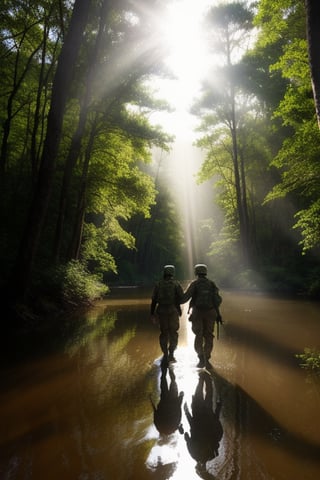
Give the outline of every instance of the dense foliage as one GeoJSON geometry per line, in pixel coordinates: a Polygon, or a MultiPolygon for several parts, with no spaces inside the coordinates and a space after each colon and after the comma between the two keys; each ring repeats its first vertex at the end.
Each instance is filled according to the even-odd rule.
{"type": "Polygon", "coordinates": [[[209,253],[215,266],[225,273],[226,281],[230,271],[234,273],[234,283],[292,291],[319,295],[319,261],[320,137],[312,88],[306,31],[305,5],[298,0],[279,2],[272,0],[261,0],[252,7],[244,2],[224,2],[210,9],[206,21],[213,52],[220,52],[220,64],[214,68],[209,78],[203,85],[202,95],[194,106],[194,112],[201,121],[199,129],[201,135],[197,145],[205,151],[205,158],[198,176],[200,183],[214,177],[214,194],[224,213],[224,221],[214,233],[209,253]]]}
{"type": "MultiPolygon", "coordinates": [[[[174,198],[152,157],[155,150],[168,150],[172,138],[149,122],[150,112],[169,108],[165,101],[156,101],[145,80],[168,74],[163,62],[166,53],[159,29],[157,12],[165,3],[154,0],[128,1],[87,0],[64,1],[4,0],[1,7],[0,50],[1,65],[0,104],[1,135],[0,160],[0,243],[1,285],[9,304],[52,295],[69,304],[92,300],[106,291],[105,282],[147,283],[155,277],[164,263],[175,263],[184,275],[184,239],[174,198]]],[[[317,67],[314,52],[314,21],[305,22],[314,8],[313,1],[290,0],[261,0],[251,5],[247,2],[222,2],[209,9],[204,23],[211,52],[221,59],[209,73],[192,111],[200,120],[198,146],[206,155],[198,175],[199,182],[213,181],[214,202],[220,206],[221,215],[217,219],[213,214],[201,219],[197,241],[202,244],[202,259],[213,265],[223,286],[284,289],[319,295],[320,191],[320,137],[317,119],[317,67]]]]}
{"type": "Polygon", "coordinates": [[[5,1],[1,8],[0,52],[1,58],[0,115],[2,126],[0,164],[1,177],[0,228],[1,283],[11,301],[25,299],[40,288],[48,290],[48,271],[64,289],[62,299],[70,294],[71,276],[84,279],[73,297],[86,300],[94,298],[106,288],[92,289],[92,285],[108,271],[117,272],[117,265],[108,245],[116,241],[130,249],[135,248],[135,238],[125,225],[132,217],[148,218],[157,195],[153,177],[143,167],[151,161],[152,147],[167,149],[172,139],[159,128],[153,127],[148,120],[149,112],[168,108],[166,103],[154,99],[145,85],[145,80],[166,73],[162,60],[164,54],[155,23],[157,2],[141,2],[135,6],[130,2],[87,1],[61,2],[24,0],[19,2],[5,1]]]}
{"type": "Polygon", "coordinates": [[[320,352],[316,349],[307,347],[304,349],[304,353],[296,354],[296,357],[300,360],[300,364],[301,368],[305,369],[311,377],[314,377],[319,378],[320,372],[320,352]]]}

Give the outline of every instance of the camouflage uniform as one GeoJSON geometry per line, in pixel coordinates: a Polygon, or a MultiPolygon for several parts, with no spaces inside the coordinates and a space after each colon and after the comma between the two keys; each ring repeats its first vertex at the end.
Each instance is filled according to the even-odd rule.
{"type": "Polygon", "coordinates": [[[159,341],[161,349],[164,355],[164,360],[174,361],[175,360],[173,355],[178,343],[179,317],[181,314],[181,309],[180,305],[183,292],[181,285],[177,281],[173,280],[174,267],[168,265],[164,267],[164,278],[155,285],[152,296],[151,307],[151,316],[153,317],[155,312],[159,321],[160,332],[159,341]],[[166,297],[161,292],[166,289],[170,294],[166,297]]]}
{"type": "Polygon", "coordinates": [[[188,319],[192,322],[192,330],[195,335],[194,347],[199,359],[198,367],[203,367],[209,361],[213,347],[214,331],[214,325],[216,321],[222,323],[219,307],[221,300],[218,288],[214,282],[206,278],[206,266],[202,264],[195,265],[195,273],[199,276],[189,286],[183,296],[182,303],[187,302],[190,298],[190,308],[192,312],[188,319]]]}

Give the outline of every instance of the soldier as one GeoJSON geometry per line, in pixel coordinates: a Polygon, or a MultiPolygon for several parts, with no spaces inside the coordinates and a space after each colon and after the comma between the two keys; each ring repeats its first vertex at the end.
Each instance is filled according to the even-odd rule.
{"type": "Polygon", "coordinates": [[[198,367],[202,368],[210,365],[209,361],[213,347],[214,327],[215,321],[222,324],[222,318],[219,311],[219,307],[222,301],[218,288],[215,283],[207,278],[207,266],[204,264],[198,264],[194,266],[197,277],[189,286],[183,296],[182,303],[184,303],[191,299],[190,304],[191,314],[188,319],[192,322],[192,330],[195,335],[194,347],[199,359],[198,367]]]}
{"type": "Polygon", "coordinates": [[[162,363],[175,362],[174,352],[177,346],[178,342],[179,316],[182,314],[180,305],[183,293],[183,289],[178,281],[174,280],[175,268],[173,265],[164,265],[163,278],[155,285],[152,296],[151,307],[151,317],[154,322],[159,321],[160,332],[159,341],[163,356],[162,363]]]}

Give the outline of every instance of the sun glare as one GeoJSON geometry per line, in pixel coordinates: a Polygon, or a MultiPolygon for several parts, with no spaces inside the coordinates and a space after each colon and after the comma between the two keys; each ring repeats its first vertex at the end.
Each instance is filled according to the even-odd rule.
{"type": "Polygon", "coordinates": [[[199,168],[204,153],[193,145],[199,134],[195,131],[199,120],[189,112],[196,97],[200,94],[201,82],[209,73],[211,60],[208,50],[204,31],[203,22],[207,9],[215,4],[216,0],[172,0],[168,5],[162,16],[156,20],[161,25],[161,36],[166,48],[169,52],[166,61],[167,65],[174,75],[176,79],[161,79],[153,82],[152,87],[156,89],[156,96],[166,100],[173,108],[174,112],[156,112],[149,118],[153,123],[161,126],[166,132],[175,136],[175,141],[170,151],[166,156],[166,167],[170,173],[171,186],[177,210],[180,214],[182,230],[184,234],[186,259],[189,278],[193,277],[193,266],[199,252],[199,248],[195,241],[194,229],[197,222],[203,215],[202,207],[199,206],[199,199],[203,199],[203,187],[196,184],[195,173],[199,168]]]}
{"type": "Polygon", "coordinates": [[[173,103],[176,108],[185,108],[190,105],[192,99],[199,89],[200,80],[205,74],[208,64],[208,55],[205,41],[203,35],[202,21],[205,9],[209,2],[202,0],[197,1],[191,0],[178,0],[169,3],[163,19],[163,25],[161,29],[164,41],[168,46],[169,50],[169,54],[166,61],[168,66],[173,72],[176,77],[176,81],[168,80],[163,82],[162,88],[165,92],[169,100],[173,103]]]}
{"type": "Polygon", "coordinates": [[[209,71],[209,54],[204,36],[203,19],[208,8],[213,5],[215,0],[172,0],[167,6],[161,19],[159,17],[161,35],[164,43],[167,47],[168,53],[166,60],[167,65],[174,75],[176,79],[160,79],[153,82],[152,87],[156,89],[156,96],[168,101],[175,111],[169,114],[165,112],[154,113],[151,117],[151,121],[162,126],[165,131],[178,137],[188,139],[192,142],[195,138],[196,119],[190,113],[190,108],[194,100],[200,91],[201,81],[209,71]]]}

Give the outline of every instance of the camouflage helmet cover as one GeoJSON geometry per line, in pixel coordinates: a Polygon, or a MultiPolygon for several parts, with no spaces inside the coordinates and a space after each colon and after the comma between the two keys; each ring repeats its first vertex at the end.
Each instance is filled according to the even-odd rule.
{"type": "Polygon", "coordinates": [[[195,264],[194,270],[196,275],[207,275],[207,265],[203,264],[197,264],[196,266],[195,264]]]}
{"type": "Polygon", "coordinates": [[[175,269],[174,265],[165,265],[163,270],[163,274],[166,275],[168,275],[173,276],[175,273],[175,269]]]}

